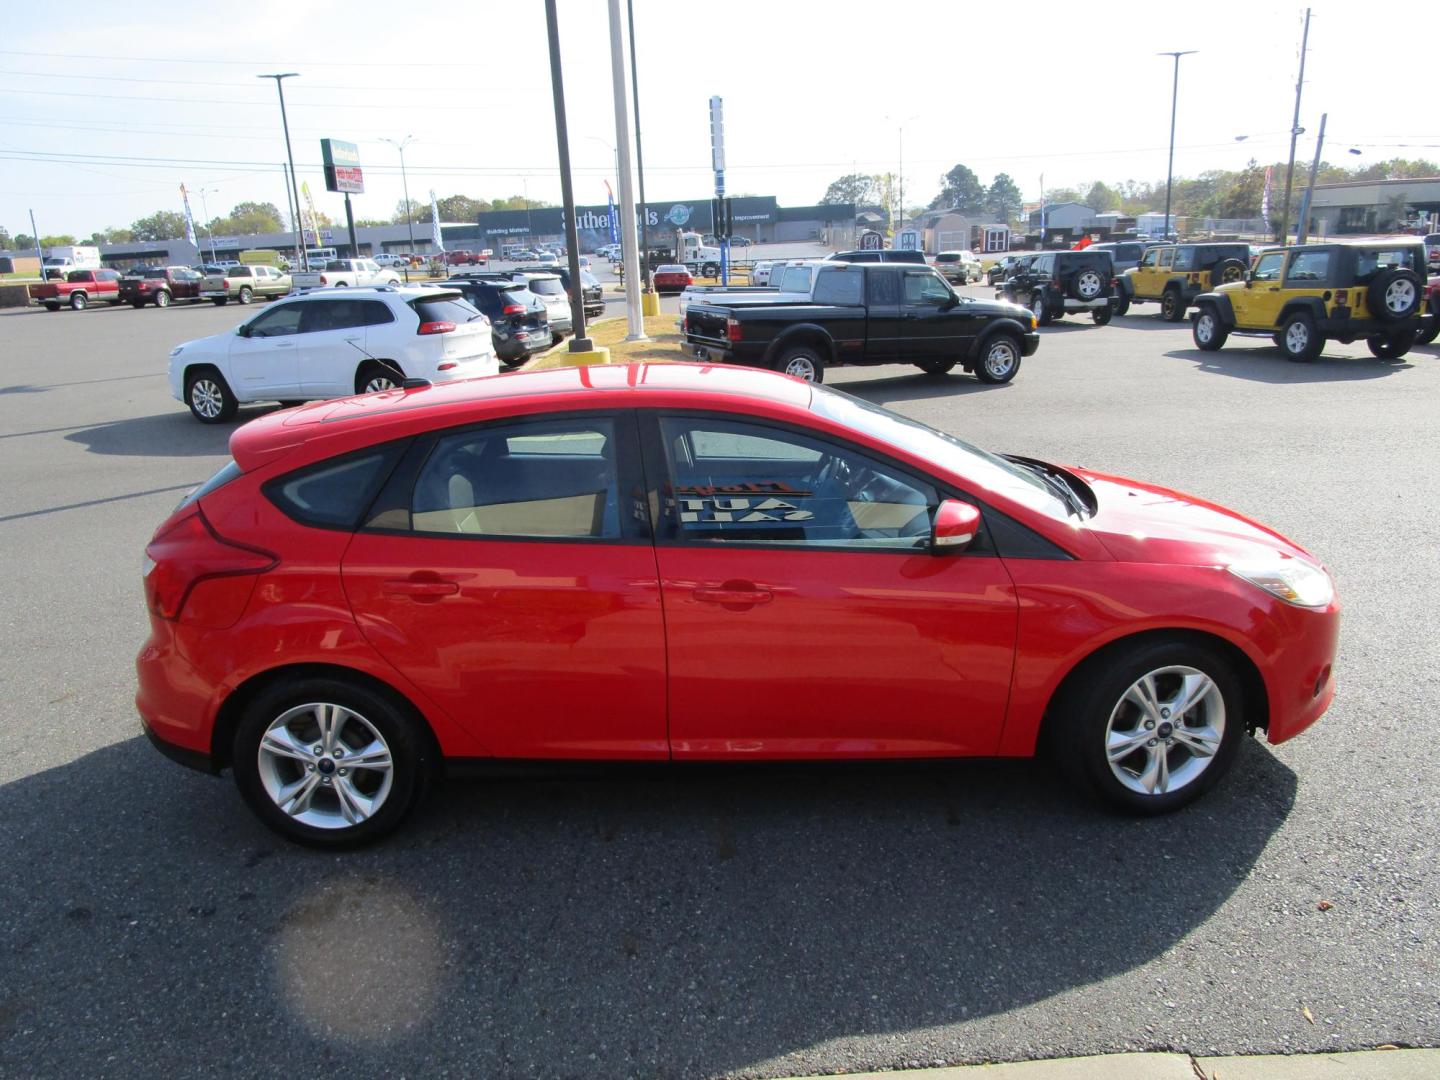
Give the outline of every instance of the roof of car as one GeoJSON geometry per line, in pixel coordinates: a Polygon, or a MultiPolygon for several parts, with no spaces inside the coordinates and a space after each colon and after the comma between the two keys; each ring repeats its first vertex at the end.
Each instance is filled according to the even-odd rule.
{"type": "Polygon", "coordinates": [[[662,362],[624,365],[601,365],[504,374],[411,389],[401,389],[328,400],[267,414],[238,428],[230,437],[230,451],[240,468],[247,471],[315,439],[352,441],[359,446],[412,431],[421,416],[437,425],[465,422],[476,415],[494,411],[528,412],[526,399],[577,396],[576,408],[601,407],[600,398],[638,393],[679,395],[701,405],[706,397],[741,396],[776,408],[809,409],[813,392],[808,383],[785,375],[744,366],[662,362]]]}

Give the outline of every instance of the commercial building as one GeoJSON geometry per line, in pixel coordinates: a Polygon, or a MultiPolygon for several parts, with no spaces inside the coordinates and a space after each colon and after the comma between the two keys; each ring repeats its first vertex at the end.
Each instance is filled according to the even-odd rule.
{"type": "MultiPolygon", "coordinates": [[[[1315,237],[1375,234],[1394,232],[1432,232],[1440,225],[1440,177],[1410,179],[1365,181],[1315,186],[1310,211],[1310,234],[1315,237]]],[[[1303,196],[1303,187],[1293,200],[1297,205],[1303,196]]]]}

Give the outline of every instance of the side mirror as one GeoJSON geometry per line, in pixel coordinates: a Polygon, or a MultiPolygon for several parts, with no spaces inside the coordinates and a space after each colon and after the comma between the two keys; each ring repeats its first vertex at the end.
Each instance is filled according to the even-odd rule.
{"type": "Polygon", "coordinates": [[[1244,277],[1245,285],[1247,289],[1252,287],[1252,284],[1255,279],[1253,270],[1247,270],[1244,277]]]}
{"type": "Polygon", "coordinates": [[[932,527],[930,550],[937,554],[962,552],[973,541],[980,525],[981,517],[979,510],[973,505],[958,500],[948,499],[941,502],[935,512],[932,527]]]}
{"type": "Polygon", "coordinates": [[[236,332],[238,336],[245,338],[251,337],[251,330],[249,324],[243,324],[237,328],[236,332]]]}

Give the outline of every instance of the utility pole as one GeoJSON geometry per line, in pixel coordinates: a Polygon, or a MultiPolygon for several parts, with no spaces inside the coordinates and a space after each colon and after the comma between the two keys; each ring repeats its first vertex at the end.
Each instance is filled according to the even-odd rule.
{"type": "Polygon", "coordinates": [[[36,224],[33,209],[30,209],[29,214],[32,226],[32,236],[39,265],[38,270],[39,276],[42,283],[47,281],[44,264],[44,257],[39,234],[36,224]]]}
{"type": "Polygon", "coordinates": [[[1315,152],[1309,176],[1309,182],[1302,200],[1297,228],[1297,244],[1307,243],[1309,213],[1322,152],[1328,114],[1322,114],[1315,152]]]}
{"type": "Polygon", "coordinates": [[[1294,113],[1292,124],[1289,159],[1287,167],[1278,239],[1283,244],[1288,238],[1289,223],[1288,218],[1291,197],[1297,138],[1303,130],[1300,126],[1299,121],[1304,73],[1308,44],[1308,33],[1311,16],[1311,9],[1306,9],[1300,57],[1299,74],[1297,78],[1294,113]]]}
{"type": "MultiPolygon", "coordinates": [[[[579,263],[578,239],[568,143],[568,128],[565,104],[558,24],[555,0],[546,0],[545,5],[551,79],[562,192],[565,237],[571,284],[570,297],[574,335],[569,344],[570,353],[593,352],[593,344],[586,334],[586,329],[579,263]]],[[[612,44],[618,30],[616,0],[611,0],[612,44]]],[[[623,72],[616,77],[623,88],[623,72]]],[[[630,233],[634,235],[632,219],[630,233]]]]}
{"type": "MultiPolygon", "coordinates": [[[[613,98],[616,131],[621,235],[623,265],[631,268],[626,285],[627,332],[626,341],[646,341],[641,294],[646,277],[638,250],[635,201],[631,183],[629,132],[629,107],[625,74],[624,37],[619,0],[609,0],[608,6],[611,47],[613,98]]],[[[578,284],[578,269],[572,279],[578,284]]]]}
{"type": "Polygon", "coordinates": [[[293,155],[288,127],[283,89],[283,78],[298,77],[299,73],[259,74],[258,78],[273,78],[276,82],[282,116],[282,122],[289,166],[290,185],[296,211],[294,220],[296,225],[296,254],[297,264],[302,271],[307,267],[302,255],[303,243],[303,226],[300,220],[300,201],[293,155]]]}
{"type": "MultiPolygon", "coordinates": [[[[291,187],[290,176],[287,166],[282,162],[282,174],[291,224],[296,230],[298,235],[299,221],[298,211],[293,202],[291,187]]],[[[305,270],[304,264],[297,264],[296,269],[305,270]]]]}
{"type": "Polygon", "coordinates": [[[1193,54],[1196,50],[1157,53],[1174,57],[1174,72],[1172,90],[1172,113],[1167,171],[1165,214],[1162,230],[1164,240],[1170,240],[1171,224],[1171,203],[1173,172],[1173,158],[1178,98],[1178,65],[1181,56],[1193,54]]]}
{"type": "Polygon", "coordinates": [[[635,121],[636,169],[639,193],[638,209],[640,220],[640,260],[639,265],[646,293],[651,290],[648,275],[648,215],[643,176],[643,157],[638,87],[638,62],[635,45],[633,0],[627,0],[628,25],[633,105],[635,121]]]}
{"type": "Polygon", "coordinates": [[[202,199],[202,206],[206,220],[205,224],[207,235],[210,241],[211,259],[212,264],[217,261],[215,245],[213,235],[213,230],[210,224],[210,217],[208,213],[208,200],[206,199],[207,191],[214,190],[218,193],[219,189],[207,189],[202,187],[199,191],[202,199]]]}
{"type": "MultiPolygon", "coordinates": [[[[402,171],[402,190],[405,204],[407,228],[409,239],[410,256],[415,256],[415,243],[414,239],[412,206],[408,196],[408,181],[404,157],[404,150],[414,139],[413,135],[408,134],[399,142],[386,138],[380,139],[398,149],[402,171]]],[[[407,284],[409,280],[409,259],[405,271],[407,284]]]]}

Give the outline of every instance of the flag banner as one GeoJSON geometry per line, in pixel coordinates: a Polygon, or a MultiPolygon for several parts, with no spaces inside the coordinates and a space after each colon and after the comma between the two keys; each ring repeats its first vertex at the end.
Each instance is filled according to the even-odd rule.
{"type": "Polygon", "coordinates": [[[1268,166],[1265,171],[1265,178],[1261,209],[1261,213],[1267,233],[1270,228],[1270,209],[1272,177],[1272,169],[1268,166]]]}
{"type": "Polygon", "coordinates": [[[605,186],[607,191],[610,240],[612,244],[619,242],[618,219],[614,195],[609,182],[605,180],[605,186]]]}
{"type": "Polygon", "coordinates": [[[308,213],[311,234],[313,238],[310,242],[317,247],[320,243],[320,231],[318,223],[318,218],[311,193],[307,182],[302,182],[301,189],[308,213]]]}
{"type": "Polygon", "coordinates": [[[437,252],[443,254],[445,250],[438,210],[438,204],[433,188],[430,192],[432,218],[432,243],[437,252]]]}
{"type": "Polygon", "coordinates": [[[186,238],[189,243],[196,246],[198,251],[198,244],[192,212],[188,199],[188,192],[183,182],[180,186],[186,226],[186,238]]]}

